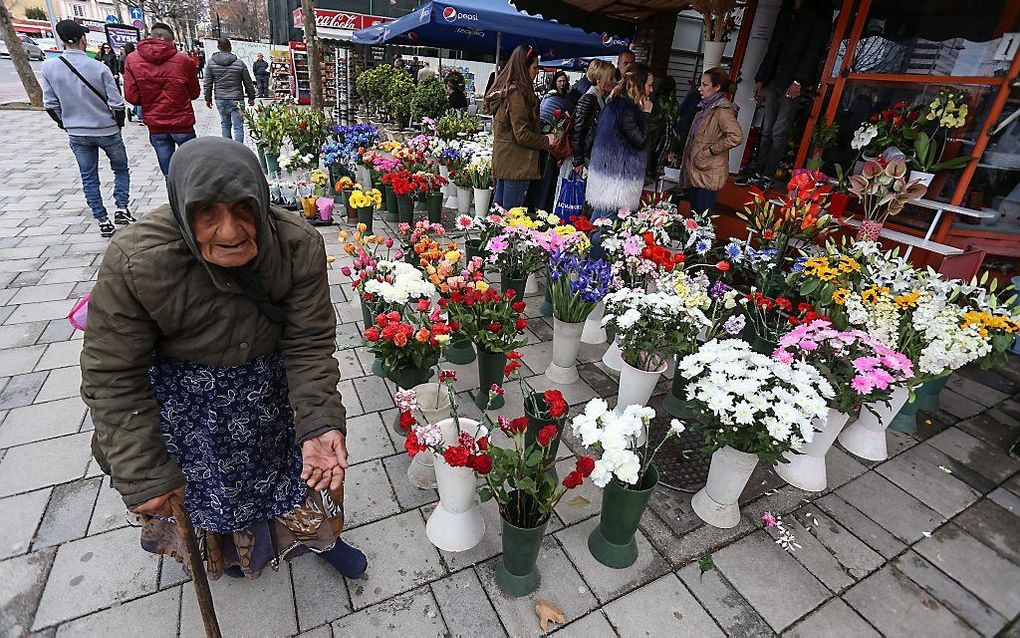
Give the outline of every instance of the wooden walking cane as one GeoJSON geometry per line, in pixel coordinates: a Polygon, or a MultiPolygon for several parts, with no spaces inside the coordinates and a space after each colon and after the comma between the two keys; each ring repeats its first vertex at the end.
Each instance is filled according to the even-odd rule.
{"type": "Polygon", "coordinates": [[[205,629],[208,638],[221,638],[221,634],[216,616],[209,584],[193,526],[188,512],[182,499],[175,494],[169,498],[173,515],[177,523],[178,530],[186,545],[192,579],[205,629]]]}

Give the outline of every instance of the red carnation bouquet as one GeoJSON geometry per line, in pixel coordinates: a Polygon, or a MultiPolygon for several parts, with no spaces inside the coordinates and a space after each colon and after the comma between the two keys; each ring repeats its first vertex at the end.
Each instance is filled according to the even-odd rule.
{"type": "Polygon", "coordinates": [[[409,195],[415,192],[415,184],[413,179],[414,175],[409,171],[403,170],[386,173],[382,177],[382,183],[391,187],[396,195],[400,196],[409,195]]]}

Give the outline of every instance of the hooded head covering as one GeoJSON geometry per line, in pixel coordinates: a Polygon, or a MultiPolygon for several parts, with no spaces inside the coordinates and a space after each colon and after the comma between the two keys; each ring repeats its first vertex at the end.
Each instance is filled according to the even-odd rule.
{"type": "Polygon", "coordinates": [[[206,268],[216,285],[222,289],[230,289],[227,281],[231,278],[237,282],[245,296],[255,302],[264,315],[275,321],[283,321],[284,309],[270,300],[258,272],[260,264],[267,260],[267,251],[277,250],[276,223],[271,212],[268,185],[257,158],[251,150],[242,144],[225,138],[211,136],[194,139],[181,146],[173,155],[168,172],[169,203],[184,239],[197,260],[206,268]],[[197,204],[205,202],[234,202],[245,201],[252,211],[255,223],[258,254],[250,263],[238,268],[224,268],[208,262],[204,259],[198,246],[190,222],[190,213],[197,204]]]}

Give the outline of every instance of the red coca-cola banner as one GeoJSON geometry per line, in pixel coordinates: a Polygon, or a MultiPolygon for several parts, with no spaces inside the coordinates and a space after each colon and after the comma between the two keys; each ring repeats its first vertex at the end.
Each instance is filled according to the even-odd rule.
{"type": "MultiPolygon", "coordinates": [[[[391,20],[391,18],[343,11],[314,8],[316,27],[336,29],[357,30],[369,27],[373,25],[391,20]]],[[[303,11],[299,8],[292,12],[294,26],[301,29],[304,24],[303,11]]]]}

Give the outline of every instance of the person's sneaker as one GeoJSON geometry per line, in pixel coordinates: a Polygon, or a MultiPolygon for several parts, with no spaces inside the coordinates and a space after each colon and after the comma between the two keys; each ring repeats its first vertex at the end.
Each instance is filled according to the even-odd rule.
{"type": "Polygon", "coordinates": [[[114,222],[119,225],[125,225],[138,221],[134,218],[129,209],[125,208],[123,209],[116,209],[114,217],[114,222]]]}
{"type": "Polygon", "coordinates": [[[108,238],[113,236],[115,231],[114,225],[108,218],[104,218],[99,221],[99,227],[100,233],[103,238],[108,238]]]}
{"type": "Polygon", "coordinates": [[[330,550],[319,554],[329,563],[344,577],[350,579],[358,579],[363,576],[367,568],[367,558],[363,552],[347,544],[339,538],[330,550]]]}

